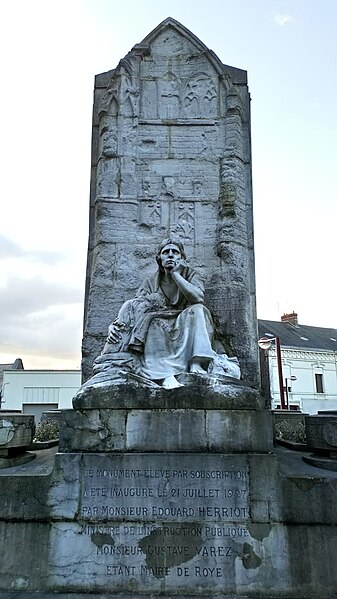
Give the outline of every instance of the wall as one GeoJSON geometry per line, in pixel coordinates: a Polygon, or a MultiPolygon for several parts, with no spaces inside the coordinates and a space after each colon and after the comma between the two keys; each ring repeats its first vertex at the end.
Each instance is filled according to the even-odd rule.
{"type": "MultiPolygon", "coordinates": [[[[299,405],[302,411],[311,414],[315,414],[319,410],[337,410],[337,353],[326,351],[309,351],[292,349],[288,349],[281,347],[282,361],[283,379],[289,379],[291,375],[295,375],[298,379],[294,381],[288,380],[288,386],[292,387],[289,393],[289,405],[299,405]],[[315,373],[323,375],[323,393],[316,393],[315,377],[315,373]]],[[[276,356],[274,348],[269,350],[270,385],[272,400],[272,407],[275,408],[280,404],[279,383],[276,356]]]]}

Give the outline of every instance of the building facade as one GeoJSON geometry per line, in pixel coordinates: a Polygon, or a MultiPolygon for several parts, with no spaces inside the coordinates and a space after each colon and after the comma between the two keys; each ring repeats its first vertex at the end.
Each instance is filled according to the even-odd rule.
{"type": "Polygon", "coordinates": [[[314,414],[322,410],[337,410],[337,330],[333,329],[299,325],[296,313],[283,315],[281,322],[262,320],[258,320],[259,338],[270,339],[271,343],[270,349],[261,351],[261,363],[262,385],[265,396],[270,398],[271,408],[276,409],[281,407],[278,358],[275,340],[277,336],[280,340],[281,354],[282,382],[284,390],[285,401],[290,410],[300,410],[305,413],[314,414]]]}
{"type": "Polygon", "coordinates": [[[75,393],[81,385],[81,374],[80,370],[26,370],[23,369],[19,370],[4,370],[3,375],[1,406],[1,410],[6,411],[18,410],[27,414],[34,414],[36,425],[40,420],[42,412],[50,410],[68,409],[72,408],[72,399],[75,393]]]}

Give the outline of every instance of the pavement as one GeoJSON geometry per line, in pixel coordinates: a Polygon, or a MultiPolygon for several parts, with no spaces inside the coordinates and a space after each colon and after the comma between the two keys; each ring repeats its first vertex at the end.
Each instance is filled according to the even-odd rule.
{"type": "Polygon", "coordinates": [[[58,450],[57,446],[51,448],[29,452],[30,453],[35,454],[35,458],[30,461],[18,466],[14,466],[9,468],[0,468],[0,476],[16,476],[20,475],[25,476],[43,476],[48,475],[52,472],[54,464],[54,456],[58,450]]]}
{"type": "Polygon", "coordinates": [[[336,471],[329,470],[310,465],[303,461],[302,457],[311,455],[313,451],[304,451],[292,450],[277,444],[275,444],[274,451],[278,461],[279,467],[279,471],[282,476],[293,478],[298,478],[305,477],[303,478],[336,479],[337,475],[336,471]]]}

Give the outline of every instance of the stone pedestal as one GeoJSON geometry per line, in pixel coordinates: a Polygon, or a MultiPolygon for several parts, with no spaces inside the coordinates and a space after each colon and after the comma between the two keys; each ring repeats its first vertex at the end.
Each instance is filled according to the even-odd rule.
{"type": "Polygon", "coordinates": [[[7,549],[0,556],[0,589],[17,593],[23,599],[29,592],[78,594],[81,599],[91,594],[113,597],[161,596],[186,598],[209,597],[283,599],[314,599],[334,596],[337,563],[335,550],[337,515],[336,503],[337,473],[326,471],[326,478],[299,459],[300,466],[288,468],[281,462],[281,475],[277,457],[273,452],[271,414],[260,408],[262,402],[256,390],[239,383],[196,376],[186,379],[186,386],[172,391],[143,387],[130,382],[120,388],[104,385],[100,388],[83,387],[74,401],[76,408],[65,412],[61,428],[60,449],[52,463],[40,456],[30,465],[0,472],[0,535],[7,549]]]}
{"type": "Polygon", "coordinates": [[[265,452],[272,451],[272,432],[271,413],[260,409],[262,399],[256,390],[233,379],[186,374],[178,378],[187,385],[173,390],[165,390],[157,386],[152,388],[143,386],[132,380],[123,385],[114,385],[107,383],[101,386],[86,385],[77,395],[74,401],[74,410],[64,411],[60,435],[60,451],[65,452],[83,451],[88,452],[186,452],[265,452]]]}
{"type": "MultiPolygon", "coordinates": [[[[265,556],[275,544],[284,543],[283,531],[271,528],[271,519],[278,519],[278,503],[276,499],[276,462],[272,450],[272,414],[261,409],[262,399],[256,390],[235,379],[186,374],[179,379],[186,385],[169,391],[157,386],[147,387],[131,380],[123,385],[113,385],[105,381],[100,386],[87,384],[76,394],[74,408],[63,413],[56,469],[63,474],[63,485],[54,487],[50,497],[57,523],[53,528],[51,540],[52,582],[56,590],[80,591],[84,589],[97,592],[189,595],[217,593],[227,594],[260,588],[256,578],[257,570],[271,583],[275,567],[265,556]],[[267,495],[262,489],[269,479],[274,481],[267,495]],[[73,500],[62,501],[64,494],[73,500]],[[71,478],[67,473],[71,461],[71,478]]],[[[281,558],[277,567],[284,568],[281,558]]]]}
{"type": "Polygon", "coordinates": [[[274,478],[276,463],[273,455],[192,453],[152,453],[112,454],[94,453],[59,455],[57,459],[57,470],[67,472],[72,461],[72,479],[62,489],[73,500],[65,502],[56,486],[53,492],[54,515],[57,519],[52,528],[50,551],[50,582],[55,590],[120,593],[179,595],[227,594],[247,591],[250,587],[256,592],[260,587],[259,576],[272,584],[276,569],[279,573],[277,585],[283,586],[281,571],[285,566],[281,553],[275,565],[271,557],[276,547],[285,543],[283,531],[269,525],[270,518],[277,517],[275,487],[266,496],[261,490],[261,484],[266,483],[268,477],[274,478]]]}
{"type": "Polygon", "coordinates": [[[27,452],[26,449],[31,446],[35,428],[34,416],[25,414],[8,412],[0,412],[0,468],[6,468],[25,463],[35,457],[35,454],[27,452]]]}
{"type": "Polygon", "coordinates": [[[337,411],[320,411],[315,415],[306,416],[305,421],[307,444],[309,448],[313,450],[313,454],[303,458],[306,462],[317,467],[337,471],[337,411]]]}

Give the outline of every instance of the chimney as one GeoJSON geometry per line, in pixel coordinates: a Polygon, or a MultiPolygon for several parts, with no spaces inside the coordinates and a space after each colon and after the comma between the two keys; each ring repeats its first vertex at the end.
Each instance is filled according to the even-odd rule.
{"type": "Polygon", "coordinates": [[[292,313],[284,314],[281,317],[281,322],[287,322],[295,326],[298,326],[298,314],[293,311],[292,313]]]}

